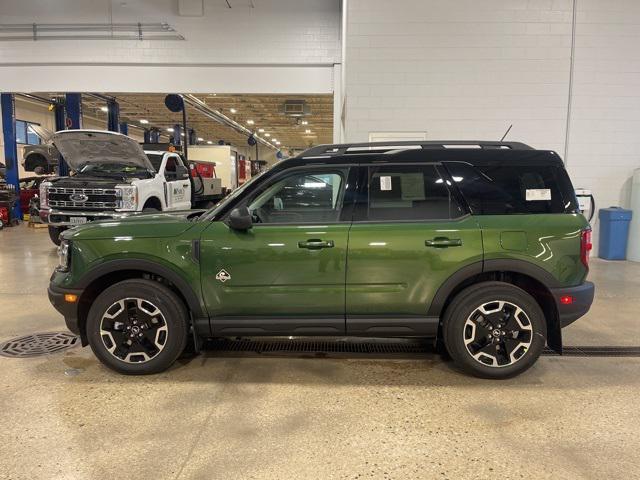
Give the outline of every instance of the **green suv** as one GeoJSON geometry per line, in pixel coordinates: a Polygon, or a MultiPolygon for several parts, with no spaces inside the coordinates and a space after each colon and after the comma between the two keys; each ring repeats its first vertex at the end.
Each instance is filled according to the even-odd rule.
{"type": "Polygon", "coordinates": [[[315,336],[424,337],[444,346],[457,365],[468,373],[487,378],[505,378],[523,372],[537,360],[545,345],[561,353],[561,329],[587,312],[593,299],[594,285],[586,281],[591,234],[588,222],[579,212],[574,191],[560,157],[553,151],[537,150],[517,142],[413,142],[409,143],[329,145],[312,148],[250,180],[209,211],[188,211],[175,214],[143,214],[115,221],[95,222],[63,232],[58,266],[50,279],[49,300],[64,316],[69,329],[80,336],[104,364],[123,374],[143,374],[164,371],[180,356],[192,335],[197,348],[202,338],[236,336],[315,336]]]}

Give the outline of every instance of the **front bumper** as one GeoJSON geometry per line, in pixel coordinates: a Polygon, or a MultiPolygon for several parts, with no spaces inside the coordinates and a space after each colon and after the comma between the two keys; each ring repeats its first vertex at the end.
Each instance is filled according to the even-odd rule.
{"type": "Polygon", "coordinates": [[[48,290],[48,295],[50,302],[58,312],[60,312],[64,317],[67,328],[76,335],[81,335],[79,324],[79,317],[78,313],[79,303],[83,290],[73,289],[62,289],[50,283],[48,290]],[[73,303],[66,302],[64,298],[64,294],[73,294],[77,295],[78,300],[73,303]]]}
{"type": "Polygon", "coordinates": [[[110,210],[102,211],[90,211],[68,210],[59,210],[52,209],[48,210],[40,210],[40,218],[42,222],[54,226],[75,226],[79,224],[70,222],[72,217],[82,217],[86,218],[88,222],[96,220],[121,219],[136,213],[135,211],[123,212],[119,212],[110,210]]]}
{"type": "Polygon", "coordinates": [[[588,281],[578,286],[574,287],[550,289],[556,303],[559,316],[560,326],[563,328],[569,325],[589,311],[594,297],[595,287],[593,283],[588,281]],[[570,303],[563,303],[562,299],[568,302],[570,298],[570,303]]]}

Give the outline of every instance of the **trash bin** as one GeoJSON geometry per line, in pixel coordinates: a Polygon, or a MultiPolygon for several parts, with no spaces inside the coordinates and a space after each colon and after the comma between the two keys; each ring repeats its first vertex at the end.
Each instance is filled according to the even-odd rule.
{"type": "Polygon", "coordinates": [[[598,257],[609,260],[625,260],[627,247],[629,227],[633,211],[617,207],[604,208],[599,210],[600,229],[598,257]]]}

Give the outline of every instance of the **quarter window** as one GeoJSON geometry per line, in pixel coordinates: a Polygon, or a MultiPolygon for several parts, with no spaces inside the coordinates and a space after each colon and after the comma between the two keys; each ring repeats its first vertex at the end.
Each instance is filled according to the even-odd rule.
{"type": "Polygon", "coordinates": [[[339,220],[342,206],[348,169],[329,170],[299,172],[277,180],[270,185],[251,201],[248,207],[255,223],[298,223],[321,222],[335,222],[339,220]]]}
{"type": "Polygon", "coordinates": [[[434,165],[396,165],[392,166],[370,167],[369,175],[368,220],[392,221],[397,220],[428,220],[458,218],[463,213],[456,201],[452,197],[445,178],[441,176],[434,165]]]}

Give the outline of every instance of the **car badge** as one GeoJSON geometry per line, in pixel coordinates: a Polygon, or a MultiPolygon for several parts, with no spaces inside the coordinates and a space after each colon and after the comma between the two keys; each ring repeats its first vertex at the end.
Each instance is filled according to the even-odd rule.
{"type": "Polygon", "coordinates": [[[231,279],[231,276],[226,270],[222,269],[217,273],[215,278],[223,283],[231,279]]]}

